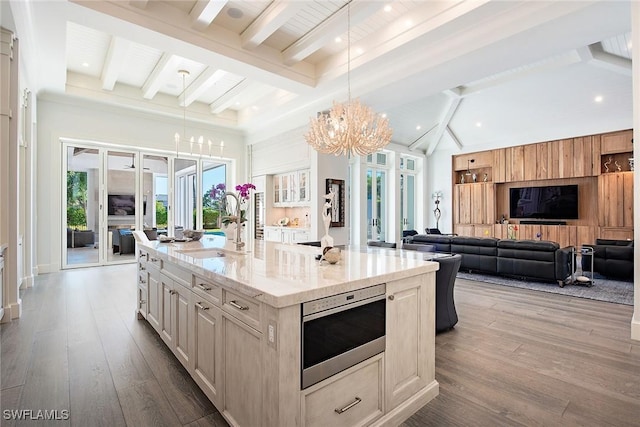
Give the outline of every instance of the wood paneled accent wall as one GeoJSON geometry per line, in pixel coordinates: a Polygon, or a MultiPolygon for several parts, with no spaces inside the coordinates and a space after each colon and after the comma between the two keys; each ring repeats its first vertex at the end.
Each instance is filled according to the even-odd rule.
{"type": "MultiPolygon", "coordinates": [[[[628,158],[633,155],[632,130],[624,130],[598,135],[591,135],[460,155],[452,157],[453,181],[453,212],[454,230],[458,235],[506,237],[507,226],[496,222],[504,215],[508,218],[509,208],[509,189],[516,187],[577,184],[579,189],[579,219],[566,221],[567,225],[519,225],[519,238],[558,241],[562,246],[592,243],[596,237],[623,239],[633,239],[633,172],[629,171],[628,158]],[[471,177],[465,174],[468,168],[476,174],[477,182],[472,182],[471,177]],[[609,161],[607,173],[604,163],[609,161]],[[460,183],[463,174],[466,183],[460,183]],[[483,183],[484,174],[489,178],[483,183]]],[[[519,220],[509,221],[518,224],[519,220]]]]}

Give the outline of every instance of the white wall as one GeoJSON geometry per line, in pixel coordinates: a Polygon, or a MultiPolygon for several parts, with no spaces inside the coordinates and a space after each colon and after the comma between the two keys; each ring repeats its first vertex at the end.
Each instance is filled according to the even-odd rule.
{"type": "MultiPolygon", "coordinates": [[[[183,129],[181,120],[77,100],[70,97],[40,96],[38,107],[38,142],[37,195],[38,206],[37,215],[37,253],[39,272],[57,271],[60,267],[62,246],[61,237],[62,217],[61,194],[63,183],[62,138],[83,141],[91,141],[146,150],[159,150],[175,153],[174,133],[183,129]]],[[[187,134],[210,136],[216,140],[225,140],[224,157],[236,159],[235,182],[244,182],[246,178],[246,149],[242,135],[238,132],[216,128],[198,123],[187,123],[187,134]]],[[[190,148],[185,147],[182,151],[188,153],[190,148]]]]}
{"type": "MultiPolygon", "coordinates": [[[[640,6],[640,2],[634,1],[631,6],[632,26],[632,45],[636,47],[632,50],[633,78],[633,93],[634,149],[634,158],[640,158],[640,151],[638,144],[640,133],[640,48],[640,6]]],[[[636,340],[640,340],[640,251],[634,249],[634,314],[631,323],[631,337],[636,340]]],[[[634,218],[634,239],[636,248],[640,237],[640,198],[638,189],[640,188],[640,173],[636,166],[634,177],[634,218]]]]}

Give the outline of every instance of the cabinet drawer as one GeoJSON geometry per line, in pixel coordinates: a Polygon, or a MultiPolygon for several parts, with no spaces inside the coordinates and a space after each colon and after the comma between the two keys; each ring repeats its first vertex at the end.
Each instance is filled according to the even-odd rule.
{"type": "Polygon", "coordinates": [[[163,263],[162,268],[162,272],[171,278],[179,282],[184,286],[191,287],[192,278],[192,274],[188,271],[181,268],[171,263],[163,263]]]}
{"type": "Polygon", "coordinates": [[[366,425],[383,414],[382,375],[382,356],[378,355],[306,390],[302,398],[304,427],[331,426],[355,426],[366,425]]]}
{"type": "Polygon", "coordinates": [[[148,277],[148,273],[145,271],[139,271],[138,276],[138,283],[137,281],[138,286],[144,286],[146,289],[147,285],[148,277]]]}
{"type": "Polygon", "coordinates": [[[222,307],[224,310],[240,320],[251,326],[256,330],[260,330],[260,303],[249,297],[242,296],[237,293],[224,289],[222,290],[222,307]]]}
{"type": "Polygon", "coordinates": [[[197,275],[193,275],[193,285],[192,289],[195,294],[203,298],[213,304],[220,306],[221,304],[221,299],[222,289],[217,285],[213,283],[209,280],[201,278],[197,275]]]}
{"type": "Polygon", "coordinates": [[[154,266],[159,269],[161,269],[163,265],[162,260],[161,260],[156,256],[152,254],[148,254],[148,260],[147,262],[148,266],[150,265],[154,266]]]}

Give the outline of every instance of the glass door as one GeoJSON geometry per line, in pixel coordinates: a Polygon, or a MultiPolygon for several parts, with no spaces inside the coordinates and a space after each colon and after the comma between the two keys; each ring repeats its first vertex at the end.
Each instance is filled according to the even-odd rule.
{"type": "Polygon", "coordinates": [[[137,155],[133,152],[115,151],[106,151],[106,158],[106,215],[105,234],[107,238],[107,244],[105,248],[106,259],[107,263],[129,262],[135,259],[135,242],[132,231],[136,229],[137,222],[136,218],[145,216],[146,205],[136,190],[138,180],[137,168],[139,167],[137,155]]]}
{"type": "Polygon", "coordinates": [[[92,148],[68,145],[66,149],[66,189],[65,202],[66,208],[63,213],[65,219],[62,234],[62,241],[64,246],[62,266],[83,266],[98,265],[100,261],[100,244],[103,240],[101,231],[100,176],[100,154],[98,148],[92,148]]]}
{"type": "Polygon", "coordinates": [[[197,164],[196,160],[186,159],[179,158],[174,160],[174,184],[175,206],[173,222],[174,226],[174,233],[170,233],[178,238],[182,238],[182,231],[185,229],[197,229],[197,178],[197,164]]]}
{"type": "Polygon", "coordinates": [[[386,217],[387,205],[386,182],[386,171],[381,169],[373,168],[367,168],[367,217],[368,223],[367,240],[385,241],[387,230],[386,217]]]}
{"type": "Polygon", "coordinates": [[[415,160],[404,157],[401,157],[400,164],[401,173],[400,176],[400,208],[401,230],[416,230],[416,187],[415,160]]]}
{"type": "Polygon", "coordinates": [[[144,154],[142,158],[143,171],[142,176],[143,212],[143,231],[150,240],[155,240],[158,235],[167,235],[168,219],[168,215],[170,208],[169,202],[168,179],[168,159],[166,156],[150,155],[144,154]]]}

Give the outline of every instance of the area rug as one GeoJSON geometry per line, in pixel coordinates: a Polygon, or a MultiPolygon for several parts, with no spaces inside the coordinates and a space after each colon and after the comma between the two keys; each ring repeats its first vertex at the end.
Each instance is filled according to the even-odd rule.
{"type": "Polygon", "coordinates": [[[629,282],[610,280],[596,274],[594,276],[594,283],[592,287],[581,285],[568,284],[561,288],[556,283],[528,281],[489,275],[463,272],[459,272],[456,277],[458,278],[513,287],[559,294],[628,305],[633,305],[633,282],[629,282]]]}

